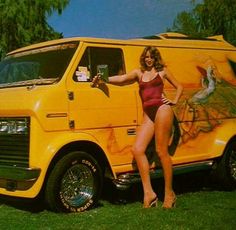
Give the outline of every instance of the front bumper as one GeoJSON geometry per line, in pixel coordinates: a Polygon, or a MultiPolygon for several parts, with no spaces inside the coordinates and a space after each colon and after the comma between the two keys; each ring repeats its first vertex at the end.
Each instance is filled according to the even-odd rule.
{"type": "Polygon", "coordinates": [[[32,187],[34,183],[35,183],[39,176],[41,171],[39,168],[27,168],[11,166],[0,166],[0,188],[4,188],[9,191],[24,190],[22,191],[27,190],[32,187]]]}

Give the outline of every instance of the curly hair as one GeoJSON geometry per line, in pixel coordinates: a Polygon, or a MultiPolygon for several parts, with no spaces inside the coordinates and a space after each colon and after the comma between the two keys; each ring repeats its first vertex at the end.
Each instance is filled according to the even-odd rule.
{"type": "Polygon", "coordinates": [[[162,59],[161,55],[159,51],[156,47],[148,46],[143,50],[143,51],[140,57],[140,63],[142,72],[143,71],[145,71],[147,67],[145,61],[146,54],[148,51],[153,59],[154,57],[154,68],[158,71],[162,71],[165,66],[165,65],[162,59]]]}

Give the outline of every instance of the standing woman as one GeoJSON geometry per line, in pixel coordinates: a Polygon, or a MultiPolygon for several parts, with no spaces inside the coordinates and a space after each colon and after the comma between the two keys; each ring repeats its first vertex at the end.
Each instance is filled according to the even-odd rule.
{"type": "MultiPolygon", "coordinates": [[[[157,196],[152,187],[149,172],[149,163],[145,153],[147,147],[155,133],[156,151],[160,159],[163,170],[165,183],[165,194],[163,208],[171,208],[175,205],[176,197],[172,187],[172,180],[173,174],[171,158],[168,151],[168,145],[172,129],[174,115],[171,106],[177,104],[183,90],[182,86],[166,68],[162,60],[160,53],[157,48],[149,46],[144,49],[144,50],[140,58],[141,69],[135,69],[129,73],[126,74],[109,77],[109,83],[119,85],[132,83],[136,81],[139,83],[140,95],[143,105],[143,121],[137,132],[136,140],[133,147],[133,154],[136,161],[141,178],[144,192],[143,205],[144,208],[152,207],[157,205],[157,196]],[[163,96],[164,80],[166,79],[176,88],[176,94],[174,100],[169,100],[163,96]]],[[[99,84],[99,76],[96,76],[93,80],[93,84],[99,84]]]]}

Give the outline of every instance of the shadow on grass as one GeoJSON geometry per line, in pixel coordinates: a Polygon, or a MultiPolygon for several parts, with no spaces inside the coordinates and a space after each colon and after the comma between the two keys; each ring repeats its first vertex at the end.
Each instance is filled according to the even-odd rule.
{"type": "MultiPolygon", "coordinates": [[[[202,191],[214,191],[212,190],[218,191],[222,190],[213,179],[210,175],[210,172],[206,171],[200,171],[202,172],[197,172],[186,174],[178,175],[174,176],[173,181],[173,187],[176,194],[177,195],[202,191]]],[[[102,199],[107,200],[114,204],[126,204],[136,202],[142,202],[143,196],[143,191],[141,182],[134,184],[127,190],[121,191],[123,190],[117,190],[111,182],[107,181],[104,186],[104,189],[102,199]]],[[[152,180],[153,189],[158,195],[159,200],[163,202],[164,196],[164,181],[163,177],[158,179],[152,180]]]]}
{"type": "Polygon", "coordinates": [[[0,204],[2,204],[13,207],[17,209],[19,209],[23,211],[27,211],[33,213],[38,213],[44,211],[46,207],[42,199],[42,197],[38,197],[34,199],[20,198],[12,197],[1,195],[0,196],[0,204]]]}
{"type": "MultiPolygon", "coordinates": [[[[201,172],[197,172],[186,174],[174,176],[173,185],[174,190],[177,195],[192,192],[221,190],[212,179],[207,171],[203,171],[201,172]]],[[[115,185],[110,181],[105,181],[103,190],[101,200],[107,201],[113,204],[122,205],[137,202],[142,202],[143,196],[142,184],[140,183],[133,184],[129,189],[125,190],[120,190],[116,189],[115,185]]],[[[4,204],[21,210],[30,212],[34,213],[38,213],[46,210],[46,206],[41,196],[36,199],[29,199],[9,197],[4,196],[0,195],[0,204],[4,204]]],[[[158,195],[159,200],[163,202],[164,194],[164,182],[163,178],[152,180],[152,184],[155,191],[158,195]]],[[[99,202],[96,208],[103,206],[101,202],[99,202]]]]}

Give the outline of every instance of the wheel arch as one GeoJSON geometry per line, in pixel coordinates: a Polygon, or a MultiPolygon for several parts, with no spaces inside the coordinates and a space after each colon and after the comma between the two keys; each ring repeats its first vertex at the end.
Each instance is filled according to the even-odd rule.
{"type": "Polygon", "coordinates": [[[235,144],[236,142],[236,134],[230,138],[226,144],[222,154],[218,159],[219,160],[223,157],[226,152],[229,151],[229,150],[234,142],[235,144]]]}
{"type": "Polygon", "coordinates": [[[81,141],[74,141],[65,145],[59,149],[52,159],[48,167],[43,185],[43,189],[41,190],[44,190],[49,176],[52,170],[60,159],[61,159],[67,154],[70,152],[75,151],[81,151],[85,152],[89,154],[95,159],[96,159],[103,172],[103,175],[112,178],[114,175],[109,163],[109,162],[104,152],[100,146],[93,142],[85,140],[81,141]]]}
{"type": "Polygon", "coordinates": [[[228,120],[226,124],[222,125],[222,127],[217,128],[216,133],[214,146],[213,144],[212,149],[212,158],[217,158],[215,159],[220,160],[225,154],[228,150],[230,146],[231,146],[233,142],[236,142],[236,128],[235,119],[231,119],[233,120],[228,120]]]}
{"type": "Polygon", "coordinates": [[[218,164],[219,164],[222,159],[227,152],[228,151],[229,151],[233,143],[236,143],[236,134],[232,136],[227,142],[224,146],[222,153],[216,157],[214,159],[215,165],[214,163],[213,169],[216,169],[218,164]]]}

